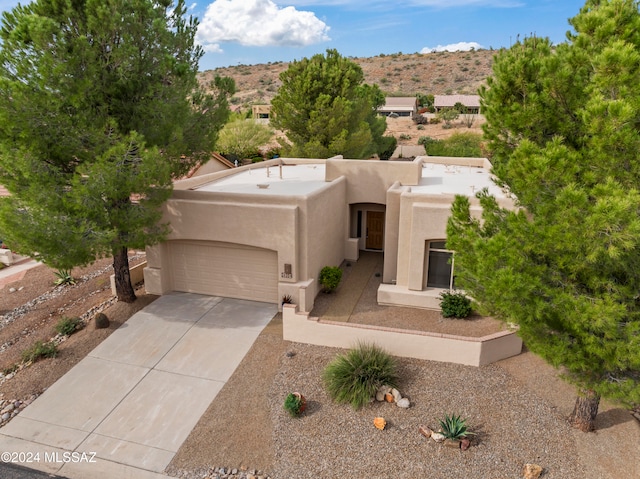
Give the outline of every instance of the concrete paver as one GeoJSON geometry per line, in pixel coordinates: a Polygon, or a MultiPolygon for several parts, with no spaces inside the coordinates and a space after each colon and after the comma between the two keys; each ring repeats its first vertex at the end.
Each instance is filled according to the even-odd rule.
{"type": "Polygon", "coordinates": [[[41,452],[39,463],[25,465],[32,468],[73,478],[158,478],[169,463],[211,402],[222,388],[262,330],[277,312],[277,305],[184,293],[173,293],[161,297],[131,318],[0,431],[0,452],[41,452]],[[95,454],[92,461],[64,460],[64,452],[95,454]]]}

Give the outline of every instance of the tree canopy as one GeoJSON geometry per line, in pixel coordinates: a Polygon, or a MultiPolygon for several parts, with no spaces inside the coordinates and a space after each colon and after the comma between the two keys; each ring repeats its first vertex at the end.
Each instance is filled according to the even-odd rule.
{"type": "Polygon", "coordinates": [[[472,217],[468,198],[457,197],[448,226],[448,247],[456,251],[456,280],[487,312],[519,325],[519,332],[528,348],[555,366],[561,367],[567,378],[582,389],[570,421],[583,430],[592,429],[600,395],[632,403],[640,401],[640,132],[640,16],[636,0],[590,0],[572,20],[567,42],[553,47],[548,39],[528,38],[495,55],[493,75],[480,93],[486,119],[485,132],[497,180],[508,187],[517,202],[518,211],[504,210],[485,191],[479,194],[483,218],[472,217]]]}
{"type": "Polygon", "coordinates": [[[132,302],[135,298],[129,279],[127,248],[142,248],[163,239],[168,226],[160,224],[160,206],[171,193],[172,181],[206,159],[229,112],[227,98],[235,90],[232,80],[217,78],[212,85],[214,93],[206,94],[195,79],[202,49],[193,42],[198,21],[186,15],[185,1],[117,0],[39,0],[3,13],[0,39],[0,181],[12,195],[0,202],[0,225],[13,249],[29,254],[38,251],[53,267],[66,268],[92,262],[99,256],[113,255],[119,299],[132,302]]]}
{"type": "Polygon", "coordinates": [[[249,158],[252,155],[259,153],[259,147],[263,146],[270,141],[274,133],[272,128],[253,119],[236,118],[226,124],[220,132],[219,138],[217,144],[217,148],[220,152],[233,155],[241,159],[249,158]]]}
{"type": "Polygon", "coordinates": [[[377,116],[377,108],[384,104],[384,96],[378,87],[364,84],[364,75],[360,66],[331,49],[325,55],[319,54],[292,63],[287,70],[279,74],[282,84],[272,102],[272,115],[271,124],[276,128],[286,130],[288,138],[292,144],[287,154],[300,157],[323,158],[341,154],[348,158],[365,158],[374,153],[380,153],[388,147],[388,142],[382,138],[387,125],[385,119],[377,116]]]}

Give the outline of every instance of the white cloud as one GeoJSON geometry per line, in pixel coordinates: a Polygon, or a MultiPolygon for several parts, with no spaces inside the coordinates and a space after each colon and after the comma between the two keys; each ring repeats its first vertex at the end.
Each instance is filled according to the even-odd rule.
{"type": "Polygon", "coordinates": [[[219,44],[227,42],[235,42],[245,46],[304,46],[329,40],[328,32],[330,27],[316,17],[314,13],[309,11],[301,11],[291,6],[282,8],[277,6],[272,0],[214,0],[207,8],[198,28],[197,40],[208,51],[222,51],[219,44]]]}
{"type": "Polygon", "coordinates": [[[442,52],[446,51],[450,52],[461,51],[469,51],[472,49],[483,49],[484,47],[476,42],[459,42],[459,43],[444,45],[439,45],[435,47],[425,47],[419,52],[424,54],[428,53],[437,52],[442,52]]]}

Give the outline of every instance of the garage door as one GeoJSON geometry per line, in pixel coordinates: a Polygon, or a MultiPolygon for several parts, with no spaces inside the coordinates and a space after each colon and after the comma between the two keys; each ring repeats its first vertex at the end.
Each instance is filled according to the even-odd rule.
{"type": "Polygon", "coordinates": [[[275,303],[278,301],[277,253],[274,251],[226,243],[208,242],[170,242],[169,247],[173,277],[173,290],[275,303]]]}

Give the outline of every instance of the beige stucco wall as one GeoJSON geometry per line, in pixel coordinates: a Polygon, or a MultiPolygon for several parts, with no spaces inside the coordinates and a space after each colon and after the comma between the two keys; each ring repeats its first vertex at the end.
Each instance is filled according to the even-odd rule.
{"type": "MultiPolygon", "coordinates": [[[[303,212],[301,235],[305,238],[301,241],[301,256],[306,264],[305,273],[307,278],[317,279],[320,271],[325,266],[339,266],[345,257],[345,241],[348,236],[347,224],[349,212],[346,203],[346,178],[340,178],[330,183],[327,183],[327,187],[307,198],[303,212]]],[[[314,297],[319,292],[320,286],[316,280],[314,297]]]]}
{"type": "MultiPolygon", "coordinates": [[[[290,294],[303,310],[310,310],[320,287],[317,280],[320,269],[325,265],[337,266],[344,260],[348,220],[348,209],[346,205],[346,178],[339,178],[306,196],[260,196],[248,194],[200,191],[193,189],[214,179],[227,176],[229,171],[183,181],[178,184],[171,198],[164,206],[163,222],[168,222],[172,226],[167,241],[212,241],[246,245],[276,251],[278,257],[279,297],[290,294]],[[285,264],[291,265],[291,276],[285,275],[285,264]]],[[[169,267],[167,242],[148,249],[148,266],[145,270],[148,291],[155,294],[164,294],[172,289],[172,273],[169,267]]],[[[273,160],[267,163],[276,173],[280,160],[273,160]]]]}
{"type": "Polygon", "coordinates": [[[326,163],[326,178],[328,182],[343,176],[347,179],[347,203],[351,204],[358,203],[372,203],[385,204],[387,190],[398,181],[404,185],[417,185],[421,177],[422,159],[416,159],[410,162],[399,162],[368,160],[342,160],[328,159],[326,163]]]}

